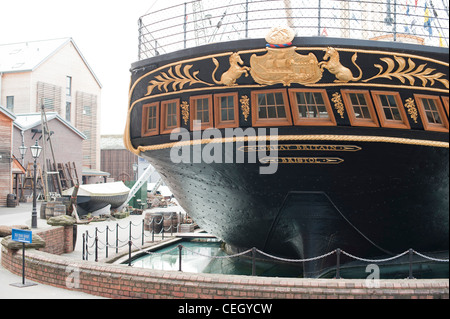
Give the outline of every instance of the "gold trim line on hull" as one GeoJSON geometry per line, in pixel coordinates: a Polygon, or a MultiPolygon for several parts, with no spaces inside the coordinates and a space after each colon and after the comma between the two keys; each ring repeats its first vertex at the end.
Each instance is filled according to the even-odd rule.
{"type": "Polygon", "coordinates": [[[334,141],[363,142],[386,143],[413,145],[434,147],[445,148],[449,148],[449,143],[447,142],[403,138],[391,137],[369,136],[337,135],[280,135],[276,136],[251,136],[235,137],[182,141],[146,146],[140,146],[136,149],[132,146],[131,141],[124,140],[126,147],[132,152],[138,155],[142,152],[165,149],[175,147],[189,146],[213,143],[228,143],[254,141],[269,141],[273,140],[278,141],[334,141]]]}

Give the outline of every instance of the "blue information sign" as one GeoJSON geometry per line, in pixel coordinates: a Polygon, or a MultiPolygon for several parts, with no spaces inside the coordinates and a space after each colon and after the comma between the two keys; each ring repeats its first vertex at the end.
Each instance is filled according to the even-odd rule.
{"type": "Polygon", "coordinates": [[[12,240],[15,241],[25,243],[32,243],[32,231],[28,230],[14,229],[12,229],[12,240]]]}

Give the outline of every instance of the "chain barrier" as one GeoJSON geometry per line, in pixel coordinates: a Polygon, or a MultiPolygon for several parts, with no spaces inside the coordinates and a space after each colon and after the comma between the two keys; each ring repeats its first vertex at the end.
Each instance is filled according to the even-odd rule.
{"type": "Polygon", "coordinates": [[[316,261],[330,256],[336,254],[336,279],[340,278],[340,255],[343,254],[350,258],[363,262],[376,264],[394,260],[409,254],[409,278],[413,278],[412,271],[413,256],[414,254],[424,259],[435,262],[449,262],[449,260],[432,257],[421,253],[413,249],[409,249],[395,256],[381,259],[369,259],[356,256],[338,248],[322,255],[310,258],[298,259],[290,259],[272,255],[254,247],[239,253],[223,256],[211,256],[200,253],[182,245],[181,244],[167,251],[161,252],[156,252],[144,250],[133,242],[141,238],[141,245],[144,246],[144,239],[151,236],[154,243],[154,235],[161,235],[161,240],[164,240],[164,234],[170,231],[173,237],[173,230],[178,231],[181,224],[178,221],[175,227],[172,221],[173,213],[169,216],[165,218],[163,213],[159,222],[153,217],[147,221],[143,218],[142,223],[134,223],[130,221],[127,226],[123,227],[117,223],[115,228],[111,229],[108,225],[105,230],[99,230],[96,226],[94,235],[90,236],[88,231],[82,234],[83,240],[83,249],[82,256],[83,260],[88,260],[90,256],[95,256],[95,261],[98,261],[98,254],[99,250],[106,250],[106,258],[108,258],[108,248],[115,249],[117,254],[120,249],[128,245],[128,254],[129,256],[128,265],[132,267],[131,248],[134,247],[140,254],[155,255],[162,255],[169,254],[178,249],[179,251],[179,269],[181,272],[182,266],[182,251],[184,250],[192,254],[207,258],[216,259],[229,259],[251,254],[252,264],[252,275],[256,275],[255,270],[256,255],[257,253],[270,259],[288,263],[303,263],[316,261]],[[128,229],[129,230],[128,239],[124,240],[119,240],[119,229],[128,229]],[[132,227],[138,227],[142,227],[141,237],[132,235],[132,227]],[[108,233],[116,231],[115,245],[109,243],[108,233]],[[105,234],[107,242],[99,240],[98,234],[105,234]],[[168,226],[164,226],[164,221],[168,219],[172,223],[168,226]],[[161,229],[156,233],[155,226],[161,226],[161,229]],[[148,226],[148,236],[145,232],[145,226],[148,226]],[[90,239],[95,239],[91,242],[90,243],[90,239]]]}
{"type": "MultiPolygon", "coordinates": [[[[106,259],[108,256],[108,248],[115,249],[118,254],[118,250],[128,245],[128,254],[129,256],[128,265],[132,266],[131,250],[133,246],[140,254],[155,255],[162,255],[169,254],[178,249],[179,251],[179,271],[182,271],[182,251],[184,250],[192,254],[207,258],[216,259],[229,259],[251,254],[252,264],[252,275],[256,275],[255,270],[256,254],[258,253],[270,259],[288,263],[303,263],[316,261],[330,256],[336,254],[336,278],[340,279],[340,255],[343,254],[350,258],[363,262],[376,264],[391,261],[402,257],[409,254],[409,278],[413,279],[412,270],[413,256],[414,254],[424,259],[435,262],[449,262],[449,259],[441,259],[425,255],[413,249],[409,249],[397,255],[381,259],[369,259],[356,256],[338,248],[322,255],[310,258],[298,259],[290,259],[272,255],[254,247],[239,253],[222,256],[213,256],[202,254],[180,244],[170,250],[162,252],[156,252],[144,250],[132,241],[142,239],[141,244],[144,245],[144,238],[152,236],[153,243],[155,234],[161,235],[161,240],[164,240],[164,234],[170,231],[173,236],[173,229],[179,230],[180,222],[176,225],[164,226],[164,214],[159,222],[152,218],[146,223],[144,218],[141,223],[134,224],[131,220],[127,226],[123,227],[117,223],[115,228],[111,229],[107,225],[105,230],[101,231],[96,227],[95,230],[95,235],[91,236],[87,231],[82,234],[83,242],[83,249],[82,256],[83,260],[88,260],[89,256],[95,256],[95,261],[98,261],[98,254],[99,250],[106,250],[106,259]],[[128,240],[120,240],[118,230],[129,228],[128,240]],[[132,236],[132,227],[142,226],[141,238],[132,236]],[[109,243],[108,238],[109,232],[116,232],[115,245],[109,243]],[[106,238],[106,242],[99,240],[98,234],[105,234],[106,238]],[[160,232],[155,232],[155,225],[162,225],[160,232]],[[147,223],[148,229],[149,235],[145,234],[145,226],[147,223]],[[91,244],[88,240],[94,239],[91,244]]],[[[172,222],[172,214],[167,218],[172,222]]]]}

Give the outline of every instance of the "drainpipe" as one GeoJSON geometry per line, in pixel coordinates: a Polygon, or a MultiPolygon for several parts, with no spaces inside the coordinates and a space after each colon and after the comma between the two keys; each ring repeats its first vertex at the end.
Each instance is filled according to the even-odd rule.
{"type": "Polygon", "coordinates": [[[0,72],[0,104],[1,106],[2,98],[2,80],[3,74],[4,73],[0,72]]]}

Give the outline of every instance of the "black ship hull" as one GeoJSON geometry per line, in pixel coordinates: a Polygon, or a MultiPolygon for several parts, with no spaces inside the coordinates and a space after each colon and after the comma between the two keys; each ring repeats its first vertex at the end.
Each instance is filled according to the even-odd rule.
{"type": "MultiPolygon", "coordinates": [[[[180,204],[195,220],[203,228],[232,246],[244,249],[255,247],[272,255],[293,259],[304,259],[317,257],[339,248],[357,256],[368,258],[376,256],[394,256],[410,248],[423,252],[448,251],[448,197],[449,193],[448,176],[448,148],[382,142],[383,138],[374,138],[374,142],[361,142],[356,135],[354,141],[316,140],[279,141],[278,148],[292,149],[278,152],[279,158],[338,158],[343,161],[338,164],[297,163],[291,162],[279,163],[276,174],[260,175],[261,163],[225,163],[225,157],[221,163],[172,163],[169,149],[154,151],[148,157],[144,154],[160,173],[180,204]]],[[[318,277],[326,269],[336,264],[336,256],[304,263],[304,277],[318,277]]],[[[343,255],[342,262],[351,261],[343,255]]],[[[352,135],[346,135],[348,140],[352,140],[352,135]]]]}
{"type": "MultiPolygon", "coordinates": [[[[368,259],[377,256],[393,256],[410,249],[425,253],[443,252],[448,255],[449,197],[448,109],[441,108],[442,128],[435,130],[426,125],[427,118],[417,112],[421,94],[438,99],[441,104],[448,100],[448,51],[416,46],[335,39],[294,39],[299,46],[292,53],[289,70],[285,60],[267,59],[263,57],[276,57],[279,52],[260,48],[265,41],[238,41],[182,51],[138,62],[133,67],[128,120],[124,141],[129,150],[146,158],[154,165],[181,205],[199,226],[239,250],[255,247],[272,255],[293,259],[314,258],[339,248],[353,255],[368,259]],[[238,122],[228,127],[266,129],[256,140],[269,143],[271,139],[278,153],[275,159],[260,156],[256,162],[249,159],[257,150],[248,138],[226,138],[225,129],[216,119],[210,127],[215,127],[220,136],[211,143],[211,136],[201,137],[192,125],[194,96],[210,94],[213,101],[219,94],[236,92],[240,101],[236,115],[238,122]],[[376,93],[396,92],[404,110],[403,121],[396,127],[383,120],[383,108],[373,109],[372,124],[359,124],[351,116],[347,100],[341,100],[347,91],[367,92],[367,98],[375,103],[376,93]],[[179,99],[180,129],[189,132],[190,140],[182,145],[190,154],[189,161],[173,161],[177,138],[170,138],[170,132],[157,128],[154,132],[146,131],[146,108],[156,105],[163,115],[163,101],[179,99]],[[296,107],[290,99],[297,89],[317,92],[321,90],[330,103],[329,114],[333,121],[319,125],[295,120],[296,107]],[[285,102],[288,117],[292,116],[292,121],[257,122],[260,110],[255,106],[257,93],[270,90],[285,92],[290,103],[285,102]],[[238,76],[234,84],[218,83],[215,73],[226,74],[231,51],[240,52],[241,66],[251,66],[248,77],[238,76]],[[333,69],[322,70],[318,61],[331,46],[339,47],[341,61],[354,77],[345,79],[333,69]],[[214,161],[195,161],[195,152],[222,154],[214,161]],[[276,162],[277,168],[274,174],[261,174],[261,167],[276,162]],[[426,74],[435,74],[434,80],[414,79],[427,66],[426,74]],[[307,60],[295,60],[298,52],[309,53],[307,60]],[[276,137],[270,136],[269,127],[278,129],[276,137]],[[245,157],[243,162],[238,161],[239,156],[245,157]],[[302,71],[304,66],[309,65],[307,71],[302,71]]],[[[319,277],[336,264],[336,255],[304,263],[303,273],[304,277],[319,277]]],[[[341,263],[352,262],[348,256],[341,256],[341,263]]],[[[211,109],[215,117],[218,111],[211,109]]]]}

